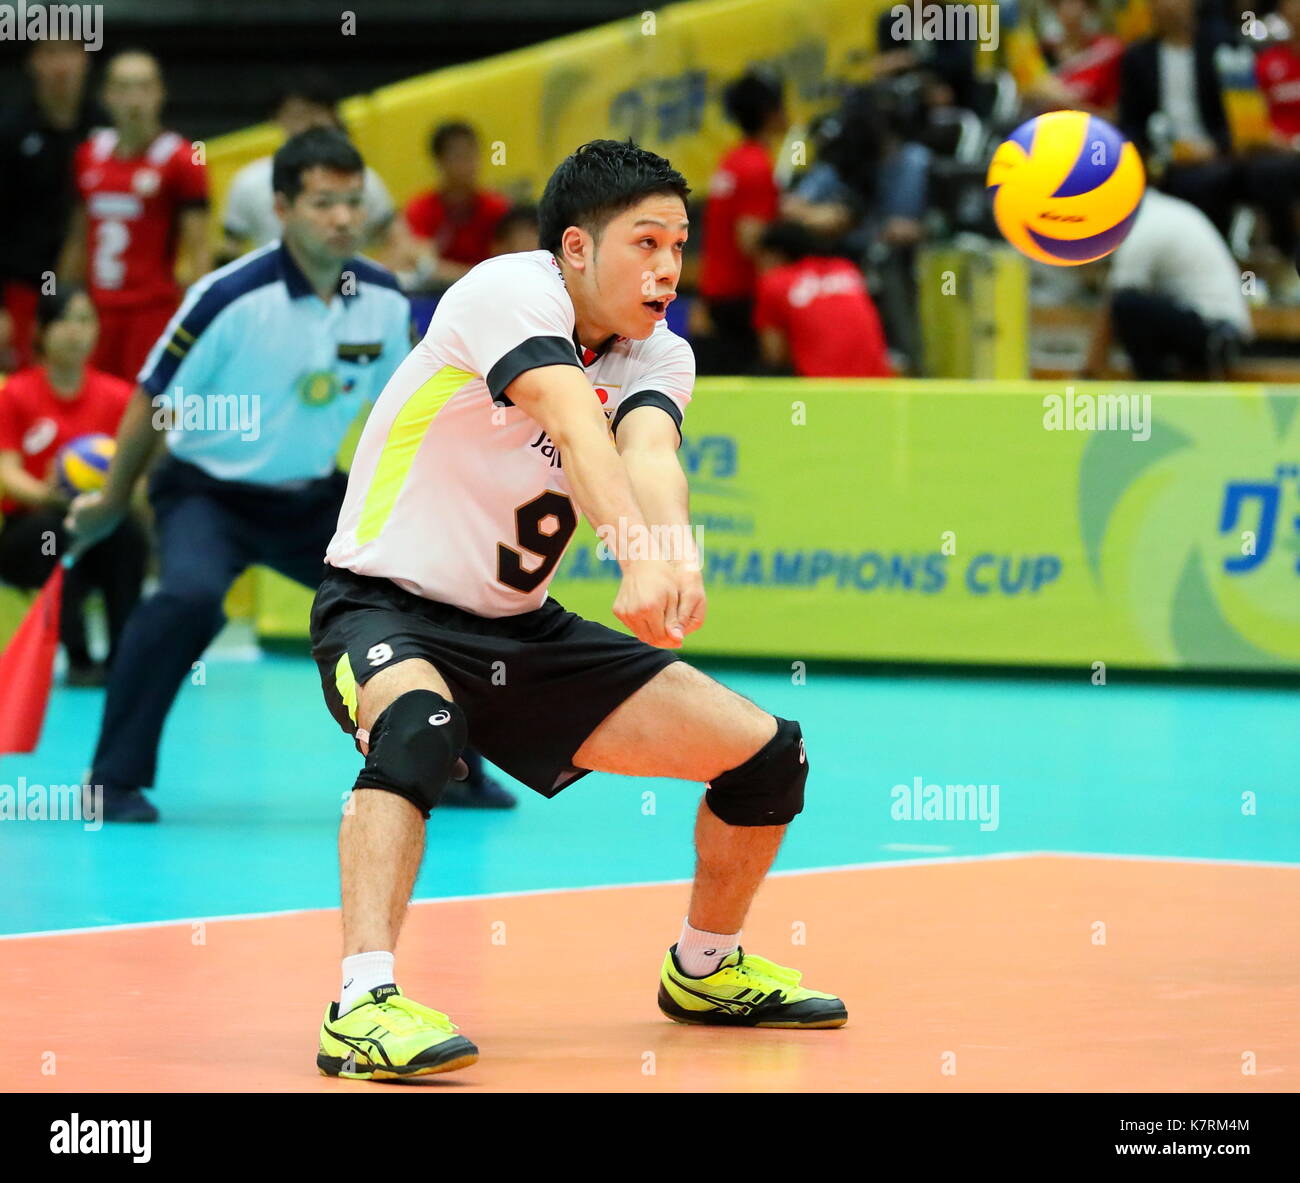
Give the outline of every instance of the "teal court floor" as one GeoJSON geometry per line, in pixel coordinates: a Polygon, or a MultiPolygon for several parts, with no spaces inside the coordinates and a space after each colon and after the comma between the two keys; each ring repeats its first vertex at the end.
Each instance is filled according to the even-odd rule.
{"type": "MultiPolygon", "coordinates": [[[[1128,681],[1118,672],[1096,687],[1085,670],[1076,678],[854,673],[813,662],[801,686],[783,672],[715,666],[697,664],[774,713],[801,721],[811,767],[805,812],[791,828],[774,869],[785,872],[920,860],[966,859],[1027,852],[1071,852],[1153,859],[1222,860],[1260,864],[1300,864],[1300,691],[1291,686],[1128,681]],[[998,810],[984,819],[923,820],[897,816],[919,777],[922,785],[987,785],[998,810]]],[[[79,822],[0,821],[0,935],[333,907],[339,903],[335,838],[343,799],[359,765],[356,752],[325,711],[314,666],[306,657],[246,654],[208,659],[205,685],[185,685],[165,732],[156,801],[162,824],[85,829],[79,822]]],[[[417,900],[687,880],[692,872],[691,828],[700,786],[594,774],[550,802],[521,789],[521,807],[508,813],[442,810],[431,820],[417,900]]],[[[82,780],[97,730],[103,692],[55,688],[38,752],[0,757],[0,785],[67,784],[82,780]]]]}

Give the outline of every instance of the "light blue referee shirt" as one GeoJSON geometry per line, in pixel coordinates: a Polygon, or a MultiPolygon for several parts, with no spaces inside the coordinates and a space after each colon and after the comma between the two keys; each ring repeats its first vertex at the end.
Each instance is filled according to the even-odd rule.
{"type": "Polygon", "coordinates": [[[248,254],[196,282],[147,359],[137,381],[159,408],[161,397],[173,410],[175,427],[166,433],[170,452],[219,479],[271,485],[295,485],[328,475],[336,466],[336,454],[348,428],[366,403],[375,399],[411,347],[409,304],[389,271],[357,257],[344,264],[339,294],[324,304],[280,240],[248,254]]]}

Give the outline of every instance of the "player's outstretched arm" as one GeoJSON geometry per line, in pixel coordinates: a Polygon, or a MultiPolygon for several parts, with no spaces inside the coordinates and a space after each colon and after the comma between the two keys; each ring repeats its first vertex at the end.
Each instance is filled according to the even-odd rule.
{"type": "MultiPolygon", "coordinates": [[[[599,533],[630,538],[646,532],[647,521],[636,498],[626,466],[615,447],[603,412],[585,375],[574,366],[556,365],[530,369],[514,380],[505,391],[512,402],[540,424],[560,450],[566,474],[579,507],[599,533]]],[[[640,639],[660,647],[680,647],[683,631],[677,617],[677,585],[669,564],[663,560],[617,554],[623,577],[613,611],[640,639]]]]}
{"type": "Polygon", "coordinates": [[[616,444],[630,478],[634,494],[648,522],[651,535],[659,544],[659,555],[670,562],[679,589],[678,615],[684,634],[697,630],[704,622],[707,601],[702,578],[702,559],[689,519],[689,485],[678,458],[679,432],[673,420],[656,406],[640,406],[627,413],[616,429],[616,444]]]}

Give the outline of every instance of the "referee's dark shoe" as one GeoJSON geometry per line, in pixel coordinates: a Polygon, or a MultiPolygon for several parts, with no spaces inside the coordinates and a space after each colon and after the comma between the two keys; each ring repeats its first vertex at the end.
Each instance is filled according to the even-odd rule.
{"type": "Polygon", "coordinates": [[[112,822],[156,822],[159,818],[159,811],[144,795],[140,788],[107,783],[102,786],[86,786],[83,790],[83,816],[89,818],[93,815],[97,820],[112,822]],[[102,795],[97,794],[95,790],[100,790],[102,795]]]}
{"type": "Polygon", "coordinates": [[[466,748],[462,754],[440,800],[439,805],[455,808],[486,809],[509,809],[517,807],[517,800],[514,794],[486,774],[481,756],[473,748],[466,748]]]}

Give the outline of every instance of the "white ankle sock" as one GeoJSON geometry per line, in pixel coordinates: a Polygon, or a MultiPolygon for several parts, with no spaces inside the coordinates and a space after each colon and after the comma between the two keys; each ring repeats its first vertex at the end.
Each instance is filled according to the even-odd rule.
{"type": "Polygon", "coordinates": [[[342,987],[339,1003],[339,1016],[346,1014],[361,997],[378,986],[394,982],[394,965],[395,955],[391,952],[375,951],[362,953],[346,957],[342,961],[342,987]]]}
{"type": "Polygon", "coordinates": [[[724,958],[735,950],[739,944],[740,933],[728,934],[713,933],[693,928],[687,919],[684,923],[677,947],[676,955],[679,965],[688,976],[703,977],[714,973],[724,958]]]}

